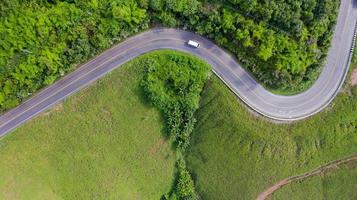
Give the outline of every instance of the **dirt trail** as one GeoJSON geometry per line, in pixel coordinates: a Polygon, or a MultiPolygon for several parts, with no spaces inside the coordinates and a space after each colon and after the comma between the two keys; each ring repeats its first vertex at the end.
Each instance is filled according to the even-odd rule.
{"type": "Polygon", "coordinates": [[[328,163],[313,170],[300,175],[289,177],[282,180],[276,183],[261,193],[260,193],[256,199],[257,200],[265,200],[272,194],[277,190],[286,185],[294,181],[296,181],[304,179],[321,173],[337,167],[342,164],[345,164],[352,161],[357,161],[357,154],[355,154],[345,158],[333,161],[328,163]]]}
{"type": "Polygon", "coordinates": [[[164,138],[160,138],[156,143],[150,150],[149,153],[150,155],[154,155],[158,152],[165,142],[165,139],[164,138]]]}
{"type": "Polygon", "coordinates": [[[353,86],[357,85],[357,66],[353,71],[351,77],[351,85],[353,86]]]}

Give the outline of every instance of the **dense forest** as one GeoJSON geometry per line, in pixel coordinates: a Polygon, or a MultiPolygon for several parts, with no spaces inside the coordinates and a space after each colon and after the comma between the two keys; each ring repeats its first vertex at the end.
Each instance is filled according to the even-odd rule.
{"type": "Polygon", "coordinates": [[[0,4],[0,112],[15,106],[24,99],[41,88],[53,82],[76,66],[116,43],[133,34],[157,25],[187,29],[212,39],[218,44],[235,54],[237,58],[258,79],[268,87],[274,89],[298,91],[311,83],[317,76],[327,52],[336,19],[339,1],[332,0],[221,0],[97,0],[2,0],[0,4]]]}

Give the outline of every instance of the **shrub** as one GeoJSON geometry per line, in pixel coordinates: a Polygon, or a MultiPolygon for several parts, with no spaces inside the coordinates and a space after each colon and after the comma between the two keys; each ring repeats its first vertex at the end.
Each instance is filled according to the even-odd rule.
{"type": "Polygon", "coordinates": [[[181,158],[180,158],[177,163],[178,167],[178,177],[176,189],[176,193],[180,200],[181,199],[192,199],[196,197],[195,192],[194,183],[192,178],[188,170],[187,170],[185,161],[181,158]]]}
{"type": "Polygon", "coordinates": [[[209,76],[209,65],[192,56],[190,56],[180,53],[172,54],[162,53],[151,57],[144,61],[145,69],[145,74],[142,83],[143,88],[153,105],[162,110],[165,116],[167,124],[167,133],[172,138],[179,149],[184,151],[189,143],[189,137],[193,129],[195,121],[193,115],[194,112],[198,107],[201,92],[205,82],[209,76]]]}
{"type": "Polygon", "coordinates": [[[177,148],[177,179],[173,191],[163,196],[162,200],[180,200],[197,199],[193,181],[182,155],[189,144],[190,136],[193,130],[196,121],[193,114],[198,107],[201,92],[205,82],[209,76],[209,66],[205,63],[192,56],[189,56],[182,53],[169,54],[161,52],[153,56],[147,58],[143,63],[145,66],[145,74],[142,83],[145,92],[152,104],[159,108],[165,114],[168,134],[175,144],[177,148]]]}

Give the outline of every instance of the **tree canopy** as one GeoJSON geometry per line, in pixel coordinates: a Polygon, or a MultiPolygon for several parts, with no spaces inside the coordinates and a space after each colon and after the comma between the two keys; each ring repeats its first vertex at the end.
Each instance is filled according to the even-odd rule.
{"type": "Polygon", "coordinates": [[[41,88],[52,83],[59,77],[74,69],[76,65],[84,61],[125,38],[137,32],[148,28],[151,24],[188,29],[212,39],[218,44],[233,52],[244,66],[251,71],[256,78],[270,88],[292,88],[297,91],[307,82],[312,82],[316,77],[322,62],[326,55],[336,18],[339,1],[331,0],[276,0],[272,1],[262,0],[219,0],[215,1],[187,0],[32,0],[25,1],[14,0],[3,0],[0,4],[0,112],[15,106],[24,99],[41,88]]]}

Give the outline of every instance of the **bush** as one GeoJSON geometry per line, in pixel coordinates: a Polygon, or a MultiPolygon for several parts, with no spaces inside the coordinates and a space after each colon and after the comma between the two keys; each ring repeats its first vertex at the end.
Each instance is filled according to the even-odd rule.
{"type": "Polygon", "coordinates": [[[175,183],[175,189],[171,192],[163,196],[162,200],[197,200],[198,196],[195,191],[194,182],[188,170],[187,169],[186,164],[181,153],[179,152],[178,151],[177,158],[178,156],[176,165],[177,167],[177,179],[175,183]]]}
{"type": "Polygon", "coordinates": [[[165,115],[167,126],[167,132],[180,150],[184,151],[189,143],[189,137],[193,129],[195,121],[193,114],[198,107],[201,92],[205,82],[210,75],[209,65],[192,56],[189,56],[178,52],[175,54],[170,54],[164,53],[158,54],[149,58],[143,63],[145,66],[145,73],[142,85],[152,104],[159,108],[165,115]]]}
{"type": "Polygon", "coordinates": [[[177,163],[178,167],[178,177],[176,189],[175,191],[179,199],[194,199],[196,195],[195,192],[194,183],[192,178],[186,167],[186,165],[185,161],[181,158],[182,159],[179,159],[177,163]]]}
{"type": "Polygon", "coordinates": [[[145,66],[145,74],[143,78],[142,85],[146,94],[151,102],[165,114],[168,134],[175,144],[177,148],[177,179],[173,191],[163,196],[162,200],[180,200],[197,199],[193,181],[182,155],[189,144],[190,136],[194,128],[195,120],[193,115],[198,106],[200,95],[205,82],[208,78],[210,73],[210,67],[205,63],[192,56],[177,52],[169,54],[161,51],[161,52],[147,58],[143,63],[145,66]]]}

